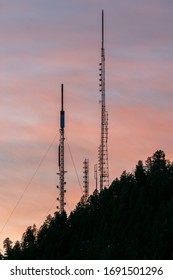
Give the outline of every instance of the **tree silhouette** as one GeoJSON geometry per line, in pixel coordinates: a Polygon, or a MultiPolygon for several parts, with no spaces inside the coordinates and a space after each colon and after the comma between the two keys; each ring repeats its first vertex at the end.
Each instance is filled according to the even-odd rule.
{"type": "Polygon", "coordinates": [[[119,179],[117,177],[108,188],[103,189],[100,193],[95,192],[85,201],[81,199],[75,208],[67,218],[66,212],[60,213],[55,213],[53,217],[49,215],[41,227],[38,230],[35,225],[33,227],[29,226],[24,233],[20,242],[18,240],[13,246],[12,242],[8,237],[4,241],[5,254],[0,258],[9,259],[173,259],[173,163],[166,159],[164,151],[158,150],[143,163],[140,159],[137,164],[133,173],[123,172],[119,179]]]}

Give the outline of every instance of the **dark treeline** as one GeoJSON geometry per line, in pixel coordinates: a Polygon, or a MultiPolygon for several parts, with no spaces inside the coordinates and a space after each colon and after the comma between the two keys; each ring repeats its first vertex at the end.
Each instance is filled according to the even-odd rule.
{"type": "Polygon", "coordinates": [[[128,173],[124,171],[119,179],[115,179],[109,188],[104,190],[99,194],[96,192],[88,198],[87,203],[81,200],[74,211],[72,211],[68,217],[65,212],[61,214],[55,213],[54,217],[48,216],[43,225],[38,230],[35,226],[29,226],[24,233],[20,242],[18,241],[13,245],[9,238],[4,239],[4,247],[5,253],[2,257],[6,259],[173,259],[173,163],[165,159],[165,153],[159,150],[146,160],[145,164],[141,161],[139,161],[133,173],[128,173]]]}

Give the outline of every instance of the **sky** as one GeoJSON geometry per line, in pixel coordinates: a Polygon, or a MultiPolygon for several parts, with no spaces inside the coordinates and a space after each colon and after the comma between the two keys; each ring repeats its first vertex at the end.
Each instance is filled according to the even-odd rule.
{"type": "Polygon", "coordinates": [[[0,0],[0,151],[0,248],[2,249],[3,240],[8,237],[14,242],[21,239],[23,233],[28,226],[35,224],[39,228],[48,214],[53,215],[56,210],[58,191],[56,186],[59,182],[58,173],[57,154],[59,139],[59,120],[61,83],[64,83],[64,105],[66,113],[65,142],[65,148],[66,190],[67,212],[73,211],[82,196],[83,166],[84,158],[89,158],[90,166],[90,195],[95,190],[94,165],[98,160],[97,152],[100,141],[100,119],[99,66],[101,50],[101,12],[104,8],[105,24],[106,84],[106,105],[109,116],[109,165],[110,183],[124,171],[133,172],[139,159],[143,162],[157,150],[162,149],[165,153],[167,158],[173,161],[173,151],[172,147],[173,139],[172,127],[173,119],[173,28],[173,0],[75,0],[0,0]]]}

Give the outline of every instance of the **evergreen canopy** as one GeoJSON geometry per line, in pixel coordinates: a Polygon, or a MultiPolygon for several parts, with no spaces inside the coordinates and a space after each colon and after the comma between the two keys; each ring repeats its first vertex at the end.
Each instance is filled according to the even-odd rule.
{"type": "Polygon", "coordinates": [[[133,173],[123,172],[119,179],[117,177],[108,189],[105,189],[99,193],[94,192],[85,203],[82,199],[68,217],[64,211],[62,214],[55,213],[53,218],[49,215],[42,226],[38,230],[35,226],[29,226],[24,233],[20,242],[18,240],[13,246],[12,241],[7,237],[4,242],[5,255],[0,257],[6,259],[92,259],[173,259],[173,163],[165,159],[165,153],[159,150],[146,160],[145,164],[141,161],[139,161],[133,173]]]}

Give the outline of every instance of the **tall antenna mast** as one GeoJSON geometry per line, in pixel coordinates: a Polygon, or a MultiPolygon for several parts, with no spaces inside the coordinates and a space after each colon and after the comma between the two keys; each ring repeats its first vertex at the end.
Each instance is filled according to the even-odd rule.
{"type": "Polygon", "coordinates": [[[64,142],[65,138],[64,136],[65,118],[64,104],[64,99],[63,84],[61,84],[61,102],[60,121],[60,128],[59,133],[60,131],[59,148],[59,161],[58,159],[59,167],[59,173],[57,173],[59,176],[59,186],[56,187],[59,188],[59,196],[57,199],[59,202],[59,206],[56,207],[58,208],[60,213],[61,213],[64,211],[64,207],[66,203],[64,201],[64,193],[66,192],[64,186],[66,184],[64,181],[64,173],[65,175],[66,171],[64,171],[64,142]]]}
{"type": "Polygon", "coordinates": [[[101,141],[100,143],[98,156],[99,160],[99,166],[100,186],[100,191],[102,191],[104,187],[108,187],[109,185],[109,178],[108,157],[108,113],[106,110],[105,89],[105,59],[104,38],[104,12],[102,9],[102,35],[101,56],[101,60],[100,67],[100,71],[99,75],[100,77],[99,81],[100,81],[101,105],[101,141]]]}

